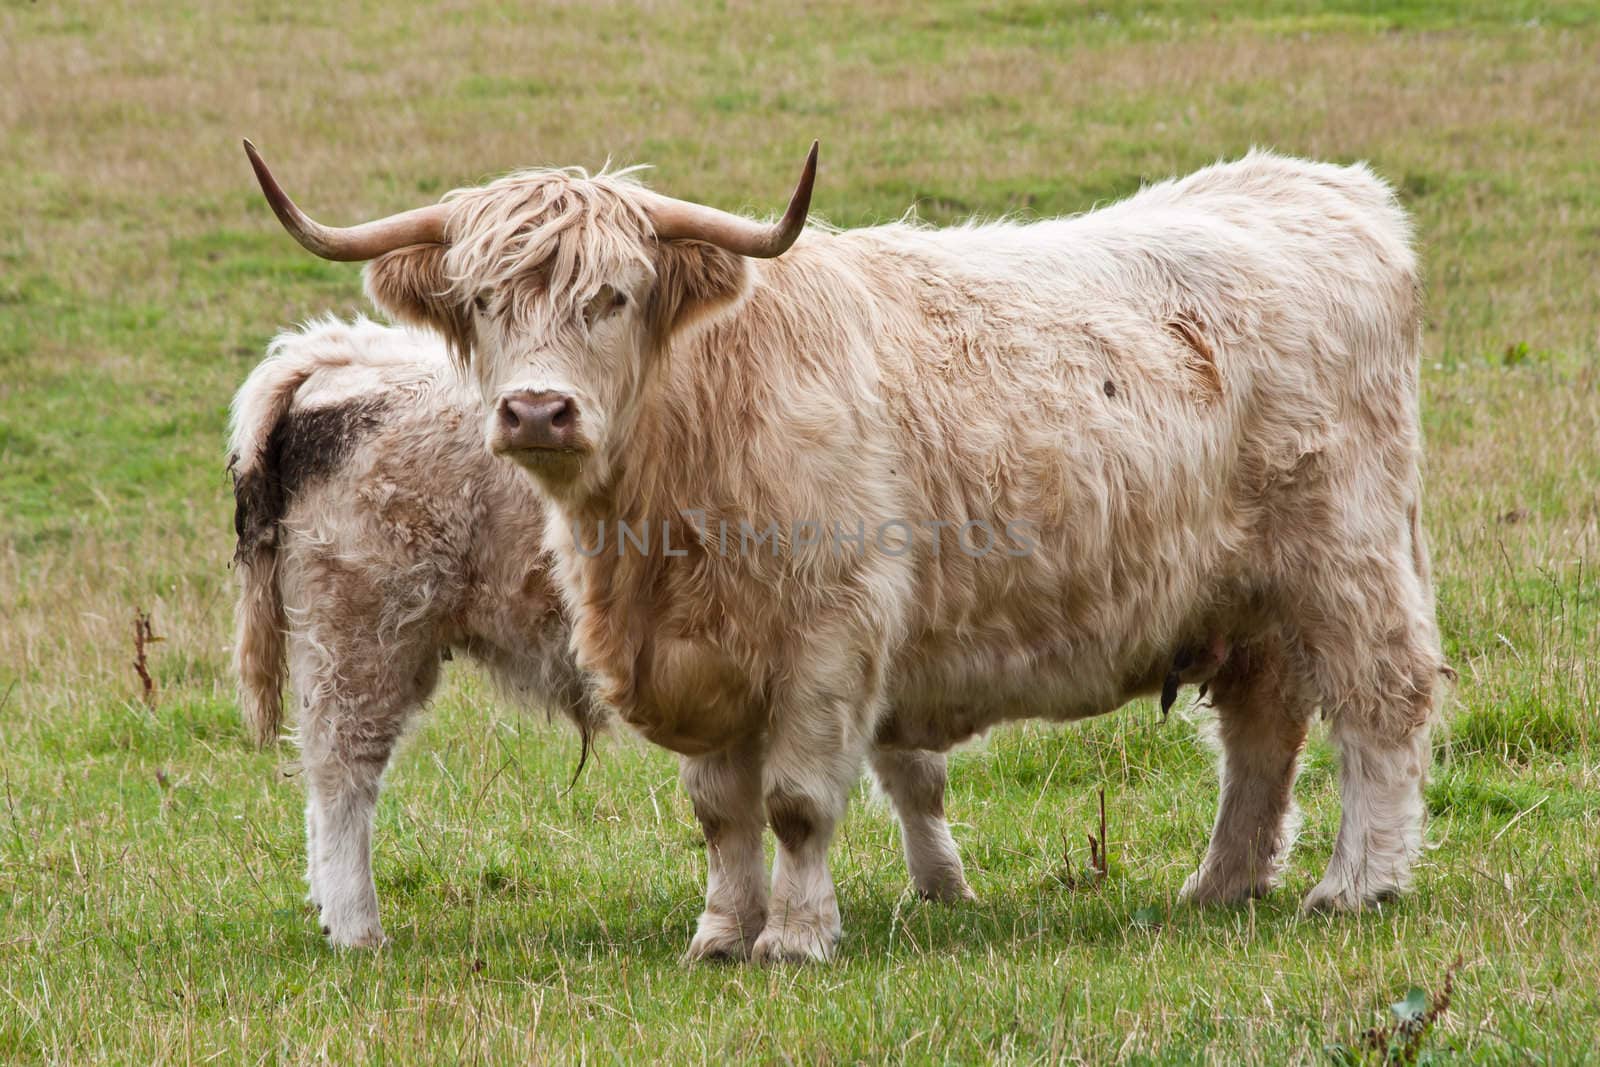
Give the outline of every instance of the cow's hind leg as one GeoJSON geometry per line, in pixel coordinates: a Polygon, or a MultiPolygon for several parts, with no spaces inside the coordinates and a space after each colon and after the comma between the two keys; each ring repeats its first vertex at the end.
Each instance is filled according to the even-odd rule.
{"type": "Polygon", "coordinates": [[[707,856],[706,904],[686,955],[689,960],[746,959],[768,916],[763,847],[763,819],[759,745],[743,744],[727,751],[704,757],[684,757],[679,772],[705,836],[707,856]]]}
{"type": "Polygon", "coordinates": [[[903,848],[913,884],[924,898],[944,902],[975,899],[966,881],[963,865],[944,815],[944,796],[947,783],[946,756],[932,751],[873,748],[870,764],[880,785],[891,800],[900,823],[903,848]]]}
{"type": "Polygon", "coordinates": [[[1306,660],[1322,700],[1340,762],[1341,823],[1327,872],[1304,900],[1305,909],[1350,910],[1394,896],[1408,887],[1411,863],[1420,850],[1425,810],[1423,787],[1430,756],[1430,730],[1446,669],[1439,644],[1425,566],[1413,563],[1410,553],[1397,549],[1388,561],[1325,575],[1316,592],[1321,601],[1303,612],[1306,660]]]}
{"type": "Polygon", "coordinates": [[[437,676],[437,659],[401,645],[383,648],[367,633],[345,633],[316,644],[297,638],[291,652],[297,691],[304,695],[299,724],[302,768],[308,793],[307,829],[310,900],[320,908],[322,928],[332,943],[342,946],[374,947],[384,942],[371,866],[372,822],[382,774],[407,720],[431,690],[437,676]]]}
{"type": "Polygon", "coordinates": [[[1292,790],[1315,702],[1296,679],[1280,640],[1261,640],[1237,646],[1210,684],[1221,750],[1219,807],[1208,850],[1198,869],[1186,880],[1179,897],[1195,903],[1233,902],[1269,892],[1290,846],[1296,829],[1292,790]]]}
{"type": "Polygon", "coordinates": [[[1411,863],[1420,851],[1425,811],[1423,784],[1430,757],[1430,726],[1425,721],[1408,724],[1373,724],[1350,712],[1334,716],[1332,737],[1340,758],[1341,823],[1327,872],[1302,903],[1306,910],[1352,910],[1396,896],[1409,885],[1411,863]]]}

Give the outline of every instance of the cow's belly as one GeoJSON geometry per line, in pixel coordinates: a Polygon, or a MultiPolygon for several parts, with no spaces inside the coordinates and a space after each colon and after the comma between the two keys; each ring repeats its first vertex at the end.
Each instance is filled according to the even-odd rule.
{"type": "Polygon", "coordinates": [[[1151,665],[1113,663],[1098,655],[1057,648],[1024,652],[979,649],[904,662],[891,691],[891,704],[880,721],[877,742],[887,747],[945,750],[1003,722],[1033,718],[1066,722],[1111,712],[1148,687],[1151,665]]]}

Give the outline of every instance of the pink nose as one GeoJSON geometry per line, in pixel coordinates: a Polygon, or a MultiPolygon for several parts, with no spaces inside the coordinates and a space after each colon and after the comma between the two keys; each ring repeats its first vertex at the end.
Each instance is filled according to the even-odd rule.
{"type": "Polygon", "coordinates": [[[574,450],[579,445],[577,403],[570,395],[549,391],[519,391],[502,396],[498,404],[494,445],[495,451],[556,450],[574,450]]]}

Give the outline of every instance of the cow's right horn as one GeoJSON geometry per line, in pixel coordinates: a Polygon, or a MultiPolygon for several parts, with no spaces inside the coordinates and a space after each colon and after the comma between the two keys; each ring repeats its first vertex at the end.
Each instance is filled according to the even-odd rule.
{"type": "Polygon", "coordinates": [[[700,204],[678,200],[652,193],[646,207],[659,240],[693,239],[713,244],[740,255],[756,258],[775,258],[791,247],[805,227],[817,169],[818,143],[814,141],[807,156],[800,178],[783,216],[775,223],[762,223],[700,204]]]}
{"type": "Polygon", "coordinates": [[[366,261],[408,245],[446,243],[445,226],[449,210],[447,205],[439,204],[412,210],[346,228],[328,227],[310,218],[284,192],[251,142],[245,138],[244,147],[266,199],[282,225],[303,247],[322,258],[338,261],[366,261]]]}

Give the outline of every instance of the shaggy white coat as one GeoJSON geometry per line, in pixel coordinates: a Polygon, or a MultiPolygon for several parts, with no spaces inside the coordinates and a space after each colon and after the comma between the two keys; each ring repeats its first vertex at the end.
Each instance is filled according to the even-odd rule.
{"type": "Polygon", "coordinates": [[[471,365],[489,409],[520,389],[573,396],[585,446],[572,455],[521,455],[550,502],[546,535],[582,665],[625,720],[683,757],[683,776],[713,846],[707,900],[691,956],[828,957],[841,931],[826,850],[870,746],[943,749],[1001,721],[1027,717],[1067,720],[1106,712],[1170,679],[1209,683],[1220,719],[1223,791],[1209,851],[1183,889],[1195,901],[1230,900],[1269,889],[1286,846],[1296,765],[1309,722],[1320,708],[1341,754],[1342,824],[1325,877],[1306,896],[1307,907],[1356,907],[1401,890],[1420,843],[1429,730],[1444,674],[1422,527],[1418,411],[1419,276],[1407,220],[1388,187],[1364,166],[1333,166],[1254,152],[1076,218],[931,229],[905,224],[806,235],[779,260],[750,262],[706,244],[656,241],[625,177],[532,171],[454,195],[448,245],[401,249],[368,267],[368,293],[395,317],[436,328],[471,365]],[[972,556],[921,532],[907,554],[785,542],[780,553],[721,552],[685,510],[734,524],[825,520],[1030,526],[1033,551],[972,556]],[[573,541],[617,521],[670,528],[686,555],[634,551],[586,556],[573,541]],[[763,891],[762,816],[779,838],[770,894],[763,891]]]}

